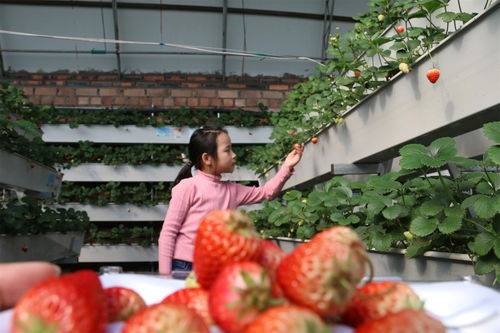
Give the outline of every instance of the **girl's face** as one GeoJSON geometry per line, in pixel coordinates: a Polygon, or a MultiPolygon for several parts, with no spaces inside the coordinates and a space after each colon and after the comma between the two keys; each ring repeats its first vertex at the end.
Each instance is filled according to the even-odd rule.
{"type": "Polygon", "coordinates": [[[230,138],[226,133],[223,132],[218,135],[216,140],[217,144],[216,174],[227,173],[232,173],[236,165],[236,154],[232,150],[232,144],[230,138]]]}

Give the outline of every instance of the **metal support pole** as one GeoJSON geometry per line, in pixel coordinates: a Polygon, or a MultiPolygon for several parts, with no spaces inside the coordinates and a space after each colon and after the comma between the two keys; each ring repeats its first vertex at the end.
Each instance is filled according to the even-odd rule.
{"type": "MultiPolygon", "coordinates": [[[[228,2],[227,0],[223,0],[223,13],[222,11],[223,16],[223,20],[222,39],[222,45],[223,51],[226,51],[227,43],[227,20],[228,6],[228,2]]],[[[222,80],[225,81],[226,77],[226,56],[224,53],[222,56],[222,80]]]]}
{"type": "MultiPolygon", "coordinates": [[[[119,40],[118,18],[117,15],[117,2],[118,1],[114,0],[112,2],[113,18],[114,24],[114,28],[115,40],[119,40]]],[[[115,44],[115,49],[116,53],[117,61],[118,79],[121,80],[121,69],[120,48],[120,44],[116,43],[115,44]]]]}
{"type": "Polygon", "coordinates": [[[333,17],[335,2],[334,0],[325,0],[325,8],[323,22],[323,33],[322,44],[321,57],[322,59],[326,59],[326,50],[328,46],[329,35],[331,30],[331,21],[333,17]]]}
{"type": "MultiPolygon", "coordinates": [[[[5,72],[3,58],[2,52],[0,51],[0,78],[4,78],[5,76],[5,72]]],[[[0,46],[0,50],[1,50],[1,44],[0,46]]]]}

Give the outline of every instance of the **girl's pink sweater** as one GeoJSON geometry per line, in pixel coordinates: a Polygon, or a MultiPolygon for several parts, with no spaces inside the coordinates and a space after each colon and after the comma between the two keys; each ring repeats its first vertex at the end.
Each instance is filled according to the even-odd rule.
{"type": "Polygon", "coordinates": [[[288,167],[283,166],[275,176],[262,187],[246,186],[230,181],[221,181],[220,177],[208,174],[197,169],[195,176],[184,179],[172,189],[172,195],[159,239],[158,257],[159,263],[159,273],[164,274],[170,274],[172,258],[188,261],[192,262],[196,234],[201,219],[208,213],[214,210],[227,209],[235,209],[241,205],[257,203],[264,200],[270,200],[276,197],[292,173],[288,167]]]}

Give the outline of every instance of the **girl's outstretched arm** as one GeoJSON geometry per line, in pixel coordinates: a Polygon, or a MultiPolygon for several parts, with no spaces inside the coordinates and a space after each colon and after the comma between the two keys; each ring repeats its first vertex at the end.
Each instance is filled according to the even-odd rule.
{"type": "Polygon", "coordinates": [[[263,186],[259,187],[254,187],[246,186],[234,183],[233,185],[237,196],[237,201],[238,205],[243,205],[257,203],[266,200],[271,200],[275,198],[281,190],[283,186],[293,173],[294,167],[301,159],[303,151],[303,145],[296,145],[293,151],[289,153],[278,173],[263,186]]]}

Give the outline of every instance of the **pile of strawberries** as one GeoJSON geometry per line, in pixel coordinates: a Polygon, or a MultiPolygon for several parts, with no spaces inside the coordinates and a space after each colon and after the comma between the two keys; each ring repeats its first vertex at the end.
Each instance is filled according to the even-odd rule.
{"type": "Polygon", "coordinates": [[[331,332],[332,323],[341,323],[354,327],[357,333],[376,332],[445,333],[445,326],[422,310],[422,303],[411,287],[402,282],[391,281],[360,283],[370,265],[364,245],[354,231],[347,227],[338,226],[322,231],[288,255],[270,241],[261,240],[248,215],[241,211],[222,210],[209,213],[200,223],[194,250],[194,269],[198,286],[179,290],[167,296],[162,302],[148,307],[137,293],[129,289],[118,287],[103,290],[95,273],[85,270],[47,280],[26,293],[16,306],[13,315],[12,332],[46,332],[73,332],[104,332],[108,322],[125,320],[122,332],[199,332],[208,333],[211,325],[217,325],[222,332],[267,333],[331,332]]]}

